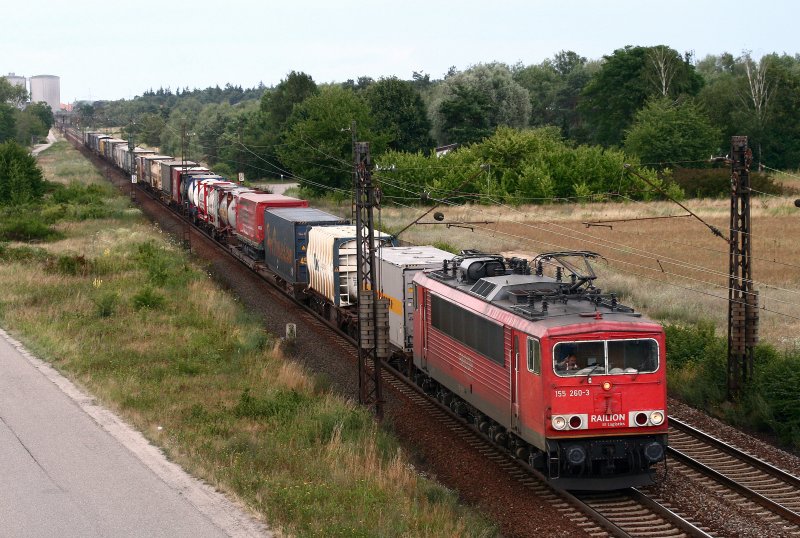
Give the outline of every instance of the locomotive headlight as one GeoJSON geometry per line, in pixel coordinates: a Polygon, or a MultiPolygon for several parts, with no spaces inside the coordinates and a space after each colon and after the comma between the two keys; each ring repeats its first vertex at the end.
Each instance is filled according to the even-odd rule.
{"type": "Polygon", "coordinates": [[[663,412],[659,411],[654,411],[650,413],[650,420],[651,424],[658,426],[658,425],[662,424],[664,420],[664,416],[663,412]]]}
{"type": "Polygon", "coordinates": [[[602,388],[607,391],[611,389],[612,385],[613,384],[609,381],[604,381],[602,385],[602,388]]]}
{"type": "Polygon", "coordinates": [[[566,426],[566,419],[562,416],[554,416],[552,419],[552,425],[554,429],[559,430],[563,430],[566,426]]]}

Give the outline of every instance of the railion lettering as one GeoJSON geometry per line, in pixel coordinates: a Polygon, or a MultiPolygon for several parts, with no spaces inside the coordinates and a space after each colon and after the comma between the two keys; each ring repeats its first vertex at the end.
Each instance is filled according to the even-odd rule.
{"type": "Polygon", "coordinates": [[[608,414],[606,415],[591,415],[590,420],[592,423],[601,422],[605,423],[606,422],[610,422],[623,421],[627,418],[622,414],[608,414]]]}

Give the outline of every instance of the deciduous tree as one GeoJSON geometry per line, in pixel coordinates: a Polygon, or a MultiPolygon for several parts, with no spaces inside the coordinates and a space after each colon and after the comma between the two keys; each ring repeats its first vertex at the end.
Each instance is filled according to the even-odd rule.
{"type": "Polygon", "coordinates": [[[370,106],[375,122],[376,128],[390,135],[388,146],[391,150],[413,152],[432,149],[434,143],[430,135],[430,124],[425,106],[420,95],[412,83],[400,80],[394,77],[379,80],[370,86],[364,94],[370,106]]]}
{"type": "Polygon", "coordinates": [[[454,143],[471,143],[476,142],[489,135],[499,126],[526,127],[529,122],[531,107],[528,91],[514,80],[510,68],[500,62],[489,64],[479,64],[463,72],[455,72],[448,75],[438,89],[439,93],[431,106],[433,118],[434,135],[439,144],[454,143]]]}
{"type": "Polygon", "coordinates": [[[304,186],[320,191],[330,187],[352,189],[352,146],[349,128],[354,119],[357,123],[357,139],[371,142],[371,155],[378,156],[385,150],[387,137],[374,130],[374,123],[369,106],[364,98],[338,85],[323,87],[319,94],[309,97],[297,106],[287,122],[282,141],[277,152],[280,159],[301,181],[309,180],[304,186]]]}
{"type": "Polygon", "coordinates": [[[0,199],[0,205],[20,204],[40,199],[43,195],[45,185],[41,169],[39,168],[35,158],[31,156],[26,148],[13,141],[8,141],[0,145],[0,192],[5,193],[0,199]]]}
{"type": "Polygon", "coordinates": [[[590,138],[595,142],[605,145],[615,145],[621,142],[636,113],[651,95],[661,95],[663,89],[669,96],[696,95],[702,86],[703,81],[689,62],[672,49],[663,46],[651,47],[627,47],[615,50],[612,55],[604,56],[604,61],[599,70],[583,90],[581,108],[588,125],[590,138]],[[653,57],[661,57],[662,61],[652,62],[653,57]]]}
{"type": "Polygon", "coordinates": [[[690,99],[684,99],[677,102],[668,97],[653,97],[645,107],[636,113],[633,124],[627,132],[624,144],[626,152],[636,155],[645,163],[662,163],[666,168],[678,162],[704,160],[719,152],[720,130],[712,126],[706,114],[690,99]]]}

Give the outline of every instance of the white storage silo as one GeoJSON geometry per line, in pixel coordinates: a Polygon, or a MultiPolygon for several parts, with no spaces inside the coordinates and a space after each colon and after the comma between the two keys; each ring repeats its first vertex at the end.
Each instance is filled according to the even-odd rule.
{"type": "Polygon", "coordinates": [[[25,87],[27,91],[26,77],[20,76],[14,75],[16,74],[12,72],[4,77],[9,83],[13,85],[25,87]]]}
{"type": "MultiPolygon", "coordinates": [[[[12,72],[7,75],[3,77],[8,82],[13,86],[23,87],[27,92],[27,79],[23,76],[18,76],[12,72]]],[[[25,101],[21,101],[16,105],[22,109],[25,105],[25,101]]]]}
{"type": "Polygon", "coordinates": [[[30,84],[31,102],[34,103],[43,101],[50,105],[53,112],[60,111],[60,80],[59,76],[45,75],[30,76],[30,84]]]}

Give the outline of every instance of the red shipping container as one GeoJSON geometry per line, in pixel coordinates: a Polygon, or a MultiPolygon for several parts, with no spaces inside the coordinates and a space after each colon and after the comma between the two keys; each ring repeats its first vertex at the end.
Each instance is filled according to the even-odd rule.
{"type": "Polygon", "coordinates": [[[242,241],[259,250],[263,250],[264,234],[264,212],[267,208],[282,207],[308,207],[308,201],[282,195],[255,192],[241,194],[238,200],[236,222],[236,233],[242,241]]]}

